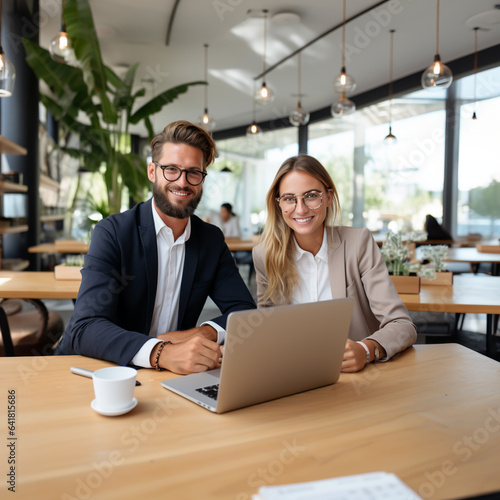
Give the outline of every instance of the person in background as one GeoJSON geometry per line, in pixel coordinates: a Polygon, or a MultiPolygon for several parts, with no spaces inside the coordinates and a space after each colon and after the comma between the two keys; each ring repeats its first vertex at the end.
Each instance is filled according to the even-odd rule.
{"type": "Polygon", "coordinates": [[[220,229],[199,219],[194,213],[202,196],[202,188],[208,167],[214,160],[216,153],[215,143],[205,130],[187,121],[177,121],[168,125],[152,140],[152,160],[147,167],[148,178],[153,184],[153,198],[129,210],[103,219],[95,226],[82,274],[82,281],[72,317],[55,354],[78,354],[127,365],[169,370],[181,374],[204,371],[218,367],[221,357],[220,345],[224,342],[227,317],[231,312],[255,308],[255,303],[239,273],[220,229]],[[221,310],[221,315],[196,327],[196,323],[209,296],[221,310]]]}
{"type": "MultiPolygon", "coordinates": [[[[259,307],[327,300],[349,296],[355,299],[352,319],[342,365],[342,372],[355,372],[364,368],[367,363],[374,361],[386,361],[399,352],[413,345],[416,339],[416,329],[390,278],[379,248],[367,229],[335,225],[340,219],[340,204],[335,186],[328,172],[316,159],[307,155],[301,155],[287,159],[279,169],[266,198],[267,214],[265,229],[258,246],[252,251],[257,277],[257,295],[259,307]]],[[[307,331],[303,339],[307,343],[307,331]]]]}
{"type": "Polygon", "coordinates": [[[449,232],[440,225],[436,218],[429,214],[426,217],[424,225],[424,229],[427,233],[427,240],[448,240],[451,242],[453,239],[449,232]]]}
{"type": "Polygon", "coordinates": [[[241,238],[241,233],[238,216],[232,211],[232,205],[229,203],[223,203],[220,210],[221,228],[224,234],[225,238],[241,238]]]}

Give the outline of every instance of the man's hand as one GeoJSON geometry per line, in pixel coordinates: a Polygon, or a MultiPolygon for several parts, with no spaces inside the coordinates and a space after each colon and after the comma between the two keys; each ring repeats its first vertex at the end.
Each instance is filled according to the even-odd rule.
{"type": "Polygon", "coordinates": [[[343,372],[356,372],[361,370],[365,367],[366,363],[366,352],[362,346],[352,340],[348,339],[346,344],[341,370],[343,372]]]}
{"type": "Polygon", "coordinates": [[[196,336],[200,336],[216,343],[217,339],[217,332],[214,328],[209,325],[202,325],[202,326],[183,331],[176,331],[170,332],[163,334],[158,335],[157,338],[163,341],[169,341],[175,344],[180,342],[184,342],[196,336]]]}
{"type": "MultiPolygon", "coordinates": [[[[196,335],[185,341],[172,344],[166,344],[161,352],[159,362],[159,366],[178,374],[185,374],[210,370],[220,366],[221,353],[220,346],[216,343],[207,339],[201,335],[196,335]]],[[[154,365],[158,349],[161,344],[157,344],[153,350],[150,358],[152,366],[154,365]]]]}

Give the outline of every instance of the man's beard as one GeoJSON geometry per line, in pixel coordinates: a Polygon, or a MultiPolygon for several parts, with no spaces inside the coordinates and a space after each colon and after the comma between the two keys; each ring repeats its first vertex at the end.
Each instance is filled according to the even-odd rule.
{"type": "Polygon", "coordinates": [[[170,183],[167,188],[162,188],[155,182],[153,185],[153,197],[157,208],[163,213],[168,216],[179,219],[184,219],[189,217],[193,214],[201,199],[203,191],[201,190],[198,195],[190,200],[187,205],[180,207],[174,205],[169,201],[166,190],[172,190],[191,193],[194,191],[187,189],[182,189],[170,183]]]}

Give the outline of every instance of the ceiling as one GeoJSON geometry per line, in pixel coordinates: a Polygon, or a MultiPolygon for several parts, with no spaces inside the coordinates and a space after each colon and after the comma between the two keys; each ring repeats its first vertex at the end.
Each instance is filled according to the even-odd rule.
{"type": "MultiPolygon", "coordinates": [[[[204,43],[208,43],[208,110],[216,122],[216,131],[247,125],[252,121],[252,96],[255,86],[255,77],[262,73],[263,27],[262,9],[269,9],[267,56],[268,67],[284,58],[331,28],[342,23],[342,0],[171,0],[90,0],[105,63],[118,72],[139,61],[136,84],[146,87],[148,99],[167,89],[186,82],[203,80],[204,43]],[[301,18],[297,24],[285,25],[273,22],[274,15],[286,12],[297,14],[301,18]],[[169,22],[175,3],[178,3],[173,21],[168,47],[166,41],[169,22]]],[[[348,97],[355,101],[355,95],[387,83],[389,78],[389,30],[394,28],[394,80],[421,70],[431,64],[436,49],[436,0],[391,0],[348,23],[346,28],[347,70],[357,81],[356,91],[348,97]]],[[[480,50],[500,43],[500,9],[495,9],[495,0],[442,0],[440,11],[440,54],[444,63],[474,52],[474,26],[481,26],[478,37],[480,50]]],[[[332,82],[341,69],[341,29],[337,29],[305,49],[302,54],[302,106],[311,111],[326,107],[339,98],[332,89],[332,82]]],[[[276,94],[276,100],[266,107],[256,106],[257,121],[268,121],[287,115],[297,103],[297,58],[293,57],[268,74],[265,82],[276,94]]],[[[184,118],[196,122],[203,111],[204,87],[196,86],[153,117],[153,127],[158,131],[171,121],[184,118]]],[[[54,0],[40,0],[40,9],[45,22],[41,23],[40,44],[47,48],[50,40],[59,29],[60,13],[54,12],[54,0]]],[[[375,0],[347,0],[347,19],[379,3],[375,0]]],[[[145,135],[145,130],[139,126],[133,131],[145,135]]]]}

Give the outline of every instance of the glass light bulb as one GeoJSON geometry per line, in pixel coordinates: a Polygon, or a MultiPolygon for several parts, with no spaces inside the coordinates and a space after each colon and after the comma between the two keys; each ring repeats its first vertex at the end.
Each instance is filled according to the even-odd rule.
{"type": "Polygon", "coordinates": [[[392,128],[393,127],[389,126],[389,132],[387,136],[385,136],[384,141],[387,145],[391,145],[397,143],[397,140],[396,136],[392,134],[392,128]]]}
{"type": "Polygon", "coordinates": [[[262,129],[254,122],[246,129],[246,136],[249,137],[254,137],[262,133],[262,129]]]}
{"type": "Polygon", "coordinates": [[[69,64],[73,63],[75,61],[75,57],[71,42],[68,37],[67,32],[62,31],[51,40],[49,47],[49,52],[53,60],[60,63],[69,64]]]}
{"type": "Polygon", "coordinates": [[[198,118],[198,124],[208,132],[212,132],[214,130],[216,123],[214,119],[210,116],[207,110],[205,110],[204,114],[198,118]]]}
{"type": "Polygon", "coordinates": [[[453,75],[449,67],[441,62],[439,54],[435,54],[434,62],[423,72],[421,79],[422,88],[448,88],[451,84],[453,80],[453,75]]]}
{"type": "Polygon", "coordinates": [[[306,125],[309,121],[310,117],[310,113],[298,104],[297,107],[290,113],[289,118],[290,123],[294,126],[306,125]]]}
{"type": "Polygon", "coordinates": [[[333,83],[333,87],[336,92],[340,93],[344,92],[345,93],[349,93],[353,92],[356,88],[356,83],[354,79],[351,75],[347,74],[345,68],[342,68],[340,74],[334,79],[333,83]]]}
{"type": "Polygon", "coordinates": [[[4,53],[0,53],[0,97],[8,97],[12,95],[14,87],[15,79],[16,74],[14,66],[4,53]]]}
{"type": "Polygon", "coordinates": [[[354,102],[346,98],[344,93],[342,93],[340,99],[335,103],[331,107],[331,113],[334,118],[341,118],[348,115],[352,114],[356,110],[356,106],[354,102]]]}
{"type": "Polygon", "coordinates": [[[261,87],[261,88],[257,90],[254,96],[254,99],[258,104],[263,105],[267,105],[272,102],[273,102],[275,97],[273,92],[272,91],[272,90],[267,87],[265,82],[264,81],[261,87]]]}

